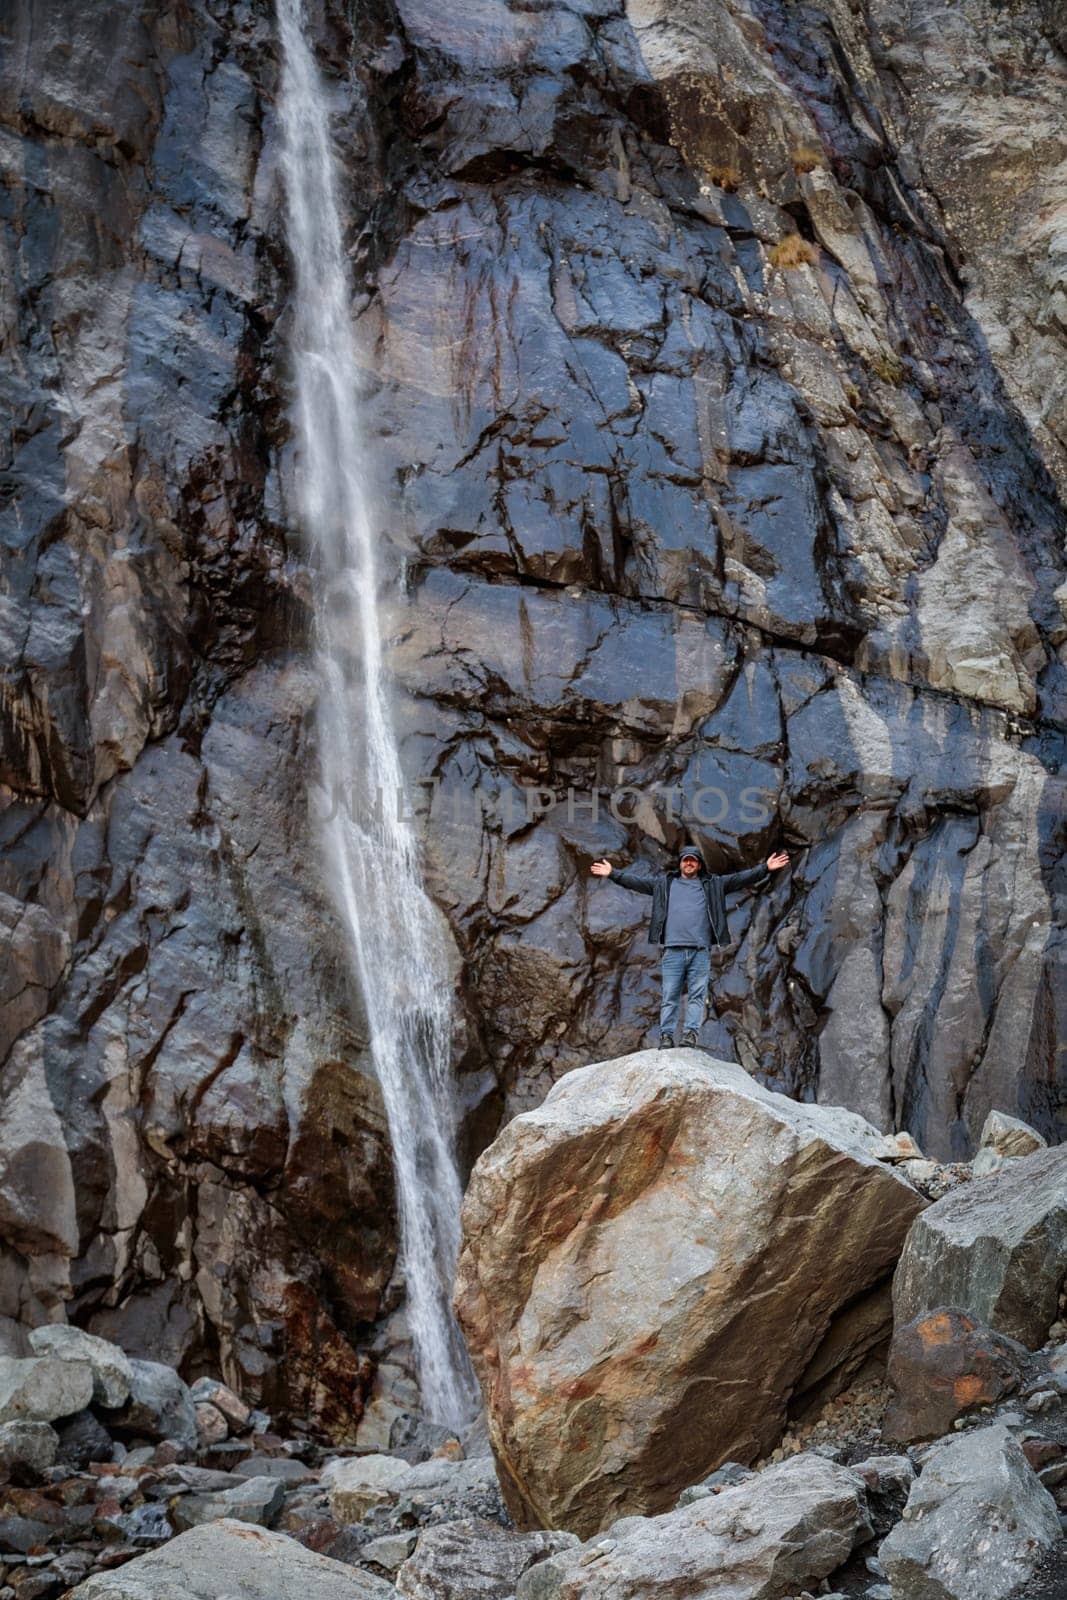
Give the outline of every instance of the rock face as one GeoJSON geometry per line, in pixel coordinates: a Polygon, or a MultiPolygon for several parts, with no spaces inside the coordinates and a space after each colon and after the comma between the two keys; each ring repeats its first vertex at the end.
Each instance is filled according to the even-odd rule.
{"type": "Polygon", "coordinates": [[[71,1592],[71,1600],[176,1600],[217,1600],[224,1594],[240,1595],[242,1600],[305,1600],[313,1593],[317,1600],[388,1600],[393,1588],[377,1578],[307,1550],[286,1536],[232,1521],[222,1521],[187,1532],[158,1551],[139,1557],[118,1571],[96,1574],[71,1592]]]}
{"type": "Polygon", "coordinates": [[[1057,1314],[1059,1297],[1067,1270],[1067,1149],[1059,1147],[1007,1162],[1001,1171],[951,1192],[924,1212],[910,1231],[893,1284],[894,1318],[898,1327],[935,1307],[949,1305],[964,1308],[992,1327],[1034,1349],[1043,1342],[1057,1314]]]}
{"type": "Polygon", "coordinates": [[[654,1593],[658,1600],[685,1600],[704,1592],[722,1600],[774,1600],[813,1587],[847,1559],[855,1544],[870,1534],[863,1484],[855,1474],[818,1456],[802,1454],[718,1495],[657,1518],[625,1518],[607,1538],[553,1557],[520,1579],[516,1600],[645,1600],[654,1593]]]}
{"type": "MultiPolygon", "coordinates": [[[[348,6],[316,0],[308,22],[336,104],[367,387],[383,583],[403,569],[408,593],[389,638],[410,784],[438,779],[439,803],[423,819],[427,881],[451,929],[463,1010],[456,1046],[471,1148],[573,1065],[636,1048],[654,1015],[656,979],[636,902],[585,875],[591,855],[664,861],[691,834],[718,867],[752,861],[784,836],[796,853],[790,877],[732,914],[737,945],[716,964],[709,1042],[785,1089],[907,1128],[934,1157],[968,1155],[991,1106],[1010,1106],[1052,1140],[1063,1133],[1064,923],[1055,877],[1064,809],[1063,300],[1064,23],[1050,0],[880,0],[876,9],[570,0],[543,7],[367,0],[354,32],[348,6]]],[[[372,1378],[361,1341],[387,1301],[395,1244],[389,1157],[359,997],[352,995],[313,840],[316,687],[307,664],[310,576],[292,514],[273,14],[261,0],[14,1],[5,28],[0,298],[4,351],[17,351],[5,389],[0,612],[3,990],[0,1048],[0,1316],[32,1325],[62,1317],[194,1375],[210,1364],[246,1396],[352,1429],[372,1378]]]]}
{"type": "Polygon", "coordinates": [[[484,1392],[502,1488],[519,1525],[561,1527],[587,1535],[625,1514],[663,1510],[685,1486],[728,1458],[748,1462],[777,1442],[792,1392],[833,1373],[839,1327],[834,1318],[874,1299],[878,1313],[864,1333],[867,1350],[886,1337],[889,1309],[884,1289],[909,1226],[925,1203],[906,1181],[871,1156],[878,1132],[854,1114],[801,1105],[766,1091],[738,1068],[682,1050],[644,1052],[567,1075],[539,1109],[511,1122],[474,1169],[464,1208],[456,1304],[484,1392]]]}
{"type": "Polygon", "coordinates": [[[904,1516],[883,1542],[878,1555],[891,1582],[893,1600],[1002,1600],[1027,1580],[1045,1551],[1062,1537],[1055,1500],[1039,1482],[1015,1438],[1001,1425],[975,1431],[936,1447],[909,1496],[904,1516]]]}

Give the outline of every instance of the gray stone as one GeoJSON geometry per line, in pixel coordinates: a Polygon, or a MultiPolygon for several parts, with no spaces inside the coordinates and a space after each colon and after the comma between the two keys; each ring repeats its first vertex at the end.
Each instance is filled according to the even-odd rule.
{"type": "Polygon", "coordinates": [[[288,1484],[297,1485],[317,1480],[318,1474],[301,1460],[285,1456],[272,1456],[253,1454],[232,1467],[232,1474],[237,1477],[259,1477],[276,1478],[288,1484]]]}
{"type": "Polygon", "coordinates": [[[195,1411],[188,1387],[173,1369],[160,1363],[134,1359],[131,1363],[131,1386],[128,1400],[122,1407],[106,1412],[104,1420],[109,1429],[121,1435],[173,1442],[192,1453],[197,1447],[198,1435],[195,1411]]]}
{"type": "Polygon", "coordinates": [[[93,1372],[87,1363],[38,1356],[27,1358],[0,1357],[0,1421],[28,1420],[48,1422],[80,1412],[90,1403],[93,1391],[93,1372]]]}
{"type": "Polygon", "coordinates": [[[372,1507],[393,1502],[410,1470],[407,1463],[397,1458],[383,1455],[371,1455],[365,1457],[337,1458],[327,1463],[321,1474],[321,1482],[328,1493],[332,1515],[340,1522],[359,1522],[372,1507]]]}
{"type": "Polygon", "coordinates": [[[231,1487],[217,1492],[202,1494],[193,1493],[176,1498],[172,1505],[171,1517],[178,1532],[228,1518],[263,1527],[269,1526],[285,1500],[285,1486],[280,1480],[259,1477],[240,1481],[231,1487]]]}
{"type": "Polygon", "coordinates": [[[1006,1158],[996,1150],[985,1146],[977,1152],[971,1164],[973,1177],[978,1178],[987,1177],[1002,1170],[1006,1158]]]}
{"type": "Polygon", "coordinates": [[[401,1566],[396,1579],[396,1592],[408,1600],[512,1600],[519,1579],[528,1569],[557,1552],[578,1546],[576,1537],[566,1533],[541,1532],[521,1534],[491,1522],[467,1519],[438,1525],[423,1532],[411,1557],[401,1566]]]}
{"type": "Polygon", "coordinates": [[[394,1534],[389,1534],[371,1540],[360,1548],[359,1559],[361,1564],[371,1564],[382,1567],[393,1574],[411,1555],[419,1535],[413,1530],[394,1534]]]}
{"type": "Polygon", "coordinates": [[[64,1324],[49,1324],[33,1330],[29,1339],[36,1354],[62,1360],[88,1363],[93,1373],[93,1402],[106,1407],[119,1407],[128,1399],[133,1378],[131,1361],[118,1346],[75,1327],[64,1324]]]}
{"type": "Polygon", "coordinates": [[[1067,1271],[1067,1146],[1050,1149],[1009,1161],[994,1177],[954,1190],[918,1217],[908,1236],[893,1283],[894,1322],[899,1326],[941,1305],[961,1306],[991,1327],[1032,1348],[1040,1346],[1057,1314],[1060,1289],[1067,1271]]]}
{"type": "Polygon", "coordinates": [[[394,1593],[392,1586],[372,1575],[310,1551],[284,1535],[232,1520],[200,1526],[115,1571],[96,1573],[71,1593],[70,1600],[185,1600],[310,1600],[388,1600],[394,1593]]]}
{"type": "Polygon", "coordinates": [[[856,1544],[870,1536],[864,1488],[851,1471],[807,1452],[768,1468],[711,1498],[654,1518],[625,1517],[602,1536],[533,1567],[517,1584],[517,1600],[648,1600],[687,1600],[704,1592],[721,1600],[773,1600],[819,1583],[846,1560],[856,1544]]]}
{"type": "Polygon", "coordinates": [[[920,1476],[910,1493],[903,1517],[883,1542],[878,1553],[891,1584],[894,1600],[1002,1600],[1029,1577],[1044,1553],[1061,1537],[1057,1504],[1039,1482],[1013,1435],[1001,1425],[992,1425],[935,1446],[927,1456],[920,1476]]]}
{"type": "Polygon", "coordinates": [[[45,1422],[18,1420],[0,1424],[0,1477],[10,1477],[18,1481],[40,1479],[55,1462],[59,1441],[57,1433],[45,1422]]]}

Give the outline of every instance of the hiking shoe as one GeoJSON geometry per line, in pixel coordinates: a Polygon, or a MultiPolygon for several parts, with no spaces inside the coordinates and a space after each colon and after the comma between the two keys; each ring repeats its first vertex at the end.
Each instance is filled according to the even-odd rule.
{"type": "Polygon", "coordinates": [[[696,1032],[692,1030],[686,1030],[683,1034],[681,1042],[682,1046],[694,1048],[698,1047],[698,1036],[696,1032]]]}
{"type": "Polygon", "coordinates": [[[675,1041],[673,1036],[669,1033],[663,1032],[659,1035],[658,1047],[662,1049],[675,1048],[675,1041]]]}

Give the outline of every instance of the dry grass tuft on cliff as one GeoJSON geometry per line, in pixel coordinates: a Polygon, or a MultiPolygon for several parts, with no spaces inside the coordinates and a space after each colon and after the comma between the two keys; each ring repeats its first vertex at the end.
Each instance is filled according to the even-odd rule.
{"type": "Polygon", "coordinates": [[[804,265],[815,265],[818,259],[818,252],[816,247],[796,233],[786,236],[770,250],[768,259],[771,267],[781,269],[794,269],[804,265]]]}

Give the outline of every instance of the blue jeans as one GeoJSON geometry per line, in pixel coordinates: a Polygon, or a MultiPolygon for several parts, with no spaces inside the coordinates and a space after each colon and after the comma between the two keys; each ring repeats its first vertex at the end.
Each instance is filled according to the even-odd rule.
{"type": "Polygon", "coordinates": [[[684,1031],[698,1032],[703,1022],[710,971],[710,953],[707,947],[668,947],[663,950],[661,966],[662,998],[660,1017],[660,1030],[673,1035],[676,1027],[680,999],[683,985],[687,992],[684,1031]]]}

